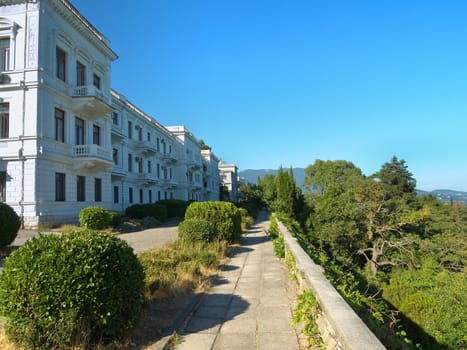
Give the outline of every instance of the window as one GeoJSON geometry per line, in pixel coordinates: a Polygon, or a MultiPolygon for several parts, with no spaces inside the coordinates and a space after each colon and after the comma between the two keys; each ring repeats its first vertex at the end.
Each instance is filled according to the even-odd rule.
{"type": "Polygon", "coordinates": [[[79,202],[85,201],[85,177],[83,176],[77,176],[77,201],[81,201],[79,202]]]}
{"type": "Polygon", "coordinates": [[[119,125],[119,121],[118,114],[117,112],[113,112],[112,115],[112,119],[113,125],[117,126],[119,125]]]}
{"type": "Polygon", "coordinates": [[[100,90],[101,88],[101,79],[98,75],[94,74],[93,75],[93,84],[96,88],[100,90]]]}
{"type": "Polygon", "coordinates": [[[140,189],[139,192],[139,199],[140,203],[143,203],[143,189],[140,189]]]}
{"type": "Polygon", "coordinates": [[[76,63],[77,82],[77,86],[85,86],[86,84],[86,69],[85,65],[78,61],[76,63]]]}
{"type": "Polygon", "coordinates": [[[128,138],[130,138],[131,140],[132,136],[132,122],[130,121],[128,121],[128,138]]]}
{"type": "Polygon", "coordinates": [[[137,158],[138,172],[138,173],[142,174],[143,172],[143,160],[141,157],[137,158]]]}
{"type": "Polygon", "coordinates": [[[152,203],[152,190],[149,190],[148,194],[149,198],[149,203],[152,203]]]}
{"type": "Polygon", "coordinates": [[[1,71],[5,71],[9,70],[9,66],[10,46],[10,39],[8,38],[4,38],[0,39],[0,69],[1,71]]]}
{"type": "Polygon", "coordinates": [[[129,202],[130,204],[133,203],[133,188],[130,187],[129,190],[129,202]]]}
{"type": "Polygon", "coordinates": [[[56,47],[56,77],[63,81],[66,81],[66,52],[61,49],[58,47],[56,47]]]}
{"type": "Polygon", "coordinates": [[[148,160],[147,163],[147,171],[150,175],[152,172],[152,165],[150,160],[148,160]]]}
{"type": "Polygon", "coordinates": [[[151,140],[151,133],[149,132],[147,132],[147,141],[150,142],[151,140]]]}
{"type": "Polygon", "coordinates": [[[143,136],[142,129],[140,126],[138,129],[138,141],[141,141],[139,142],[143,141],[143,136]]]}
{"type": "Polygon", "coordinates": [[[158,137],[156,140],[157,152],[161,151],[160,150],[160,140],[158,137]]]}
{"type": "Polygon", "coordinates": [[[9,137],[9,103],[1,103],[0,106],[0,139],[9,137]]]}
{"type": "Polygon", "coordinates": [[[118,165],[119,161],[118,163],[118,149],[114,148],[113,149],[113,160],[114,164],[118,165]]]}
{"type": "Polygon", "coordinates": [[[168,198],[166,190],[164,193],[164,199],[167,200],[168,198]]]}
{"type": "Polygon", "coordinates": [[[100,128],[99,126],[94,124],[93,127],[93,144],[98,145],[100,145],[101,144],[100,139],[100,128]]]}
{"type": "Polygon", "coordinates": [[[6,183],[7,175],[5,171],[0,171],[0,202],[5,202],[6,200],[6,183]]]}
{"type": "Polygon", "coordinates": [[[65,174],[63,173],[55,173],[55,200],[58,201],[65,201],[65,174]]]}
{"type": "Polygon", "coordinates": [[[158,201],[162,200],[161,199],[161,191],[158,191],[158,201]]]}
{"type": "Polygon", "coordinates": [[[157,178],[160,178],[160,164],[157,164],[157,178]]]}
{"type": "Polygon", "coordinates": [[[81,145],[85,144],[85,122],[83,119],[76,117],[75,118],[75,144],[77,145],[81,145]]]}
{"type": "Polygon", "coordinates": [[[98,178],[95,178],[94,188],[95,194],[95,202],[101,202],[102,200],[102,179],[98,178]]]}
{"type": "Polygon", "coordinates": [[[113,191],[113,197],[114,197],[113,199],[114,203],[119,203],[119,188],[118,186],[114,186],[113,191]]]}
{"type": "Polygon", "coordinates": [[[59,141],[60,142],[64,142],[65,140],[65,113],[62,109],[55,108],[55,140],[59,141]]]}
{"type": "Polygon", "coordinates": [[[129,153],[128,156],[128,171],[131,172],[132,172],[133,166],[132,168],[133,157],[132,159],[132,154],[129,153]]]}

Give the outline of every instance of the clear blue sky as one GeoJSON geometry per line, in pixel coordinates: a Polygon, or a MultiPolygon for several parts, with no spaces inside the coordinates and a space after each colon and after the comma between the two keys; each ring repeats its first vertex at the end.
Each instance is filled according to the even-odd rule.
{"type": "Polygon", "coordinates": [[[467,191],[467,1],[393,0],[301,0],[97,0],[72,0],[73,4],[109,39],[119,58],[112,66],[112,86],[164,125],[184,125],[213,148],[214,153],[227,162],[236,163],[240,170],[285,166],[306,167],[317,159],[330,160],[344,159],[351,161],[369,176],[394,155],[405,160],[420,189],[446,188],[467,191]]]}

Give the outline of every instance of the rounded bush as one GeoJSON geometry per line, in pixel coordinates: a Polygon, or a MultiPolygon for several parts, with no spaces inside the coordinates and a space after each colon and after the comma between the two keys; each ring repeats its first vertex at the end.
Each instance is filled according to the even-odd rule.
{"type": "Polygon", "coordinates": [[[178,229],[178,234],[179,238],[190,242],[199,241],[210,242],[214,240],[216,236],[216,230],[214,225],[210,222],[206,220],[202,219],[186,219],[179,224],[178,229]]]}
{"type": "Polygon", "coordinates": [[[216,229],[218,238],[232,242],[238,240],[242,234],[241,223],[241,216],[237,207],[229,202],[212,201],[210,202],[194,202],[189,205],[185,214],[185,219],[203,219],[212,223],[216,229]]]}
{"type": "Polygon", "coordinates": [[[144,299],[144,274],[142,268],[131,247],[124,241],[108,233],[88,230],[70,232],[62,235],[41,235],[28,241],[25,245],[12,253],[5,261],[3,272],[0,276],[0,313],[3,317],[5,330],[10,340],[25,348],[46,349],[77,345],[86,347],[94,341],[118,337],[134,326],[138,320],[144,299]]]}
{"type": "Polygon", "coordinates": [[[81,210],[79,214],[79,220],[80,226],[90,229],[98,230],[103,229],[112,225],[112,221],[114,218],[113,214],[110,211],[100,207],[96,207],[87,207],[81,210]]]}
{"type": "Polygon", "coordinates": [[[12,243],[16,237],[19,229],[21,225],[20,219],[14,210],[9,205],[0,202],[0,247],[5,247],[12,243]]]}

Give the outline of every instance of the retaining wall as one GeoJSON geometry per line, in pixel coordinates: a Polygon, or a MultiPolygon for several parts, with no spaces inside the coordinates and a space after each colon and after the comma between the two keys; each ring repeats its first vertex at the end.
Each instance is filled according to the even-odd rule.
{"type": "Polygon", "coordinates": [[[340,350],[381,350],[385,348],[382,344],[336,290],[326,278],[322,267],[314,263],[282,223],[278,221],[279,229],[284,238],[286,253],[292,254],[295,259],[296,264],[297,276],[301,289],[307,289],[312,291],[318,301],[321,311],[321,315],[317,321],[319,328],[327,349],[340,350]]]}

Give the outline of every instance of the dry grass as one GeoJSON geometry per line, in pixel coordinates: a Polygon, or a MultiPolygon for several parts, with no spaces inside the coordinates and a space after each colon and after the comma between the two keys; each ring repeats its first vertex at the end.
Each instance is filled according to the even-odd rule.
{"type": "MultiPolygon", "coordinates": [[[[228,247],[226,242],[200,243],[192,243],[180,241],[176,241],[162,248],[142,253],[138,257],[144,268],[146,275],[146,303],[139,326],[124,339],[103,344],[97,344],[92,347],[96,350],[121,350],[125,349],[140,350],[148,350],[153,348],[155,344],[162,336],[165,329],[171,326],[193,295],[199,292],[209,290],[211,277],[217,274],[217,267],[220,261],[225,258],[228,247]]],[[[0,323],[0,350],[15,350],[19,348],[9,342],[0,323]]],[[[80,350],[80,347],[75,347],[71,350],[80,350]]]]}

